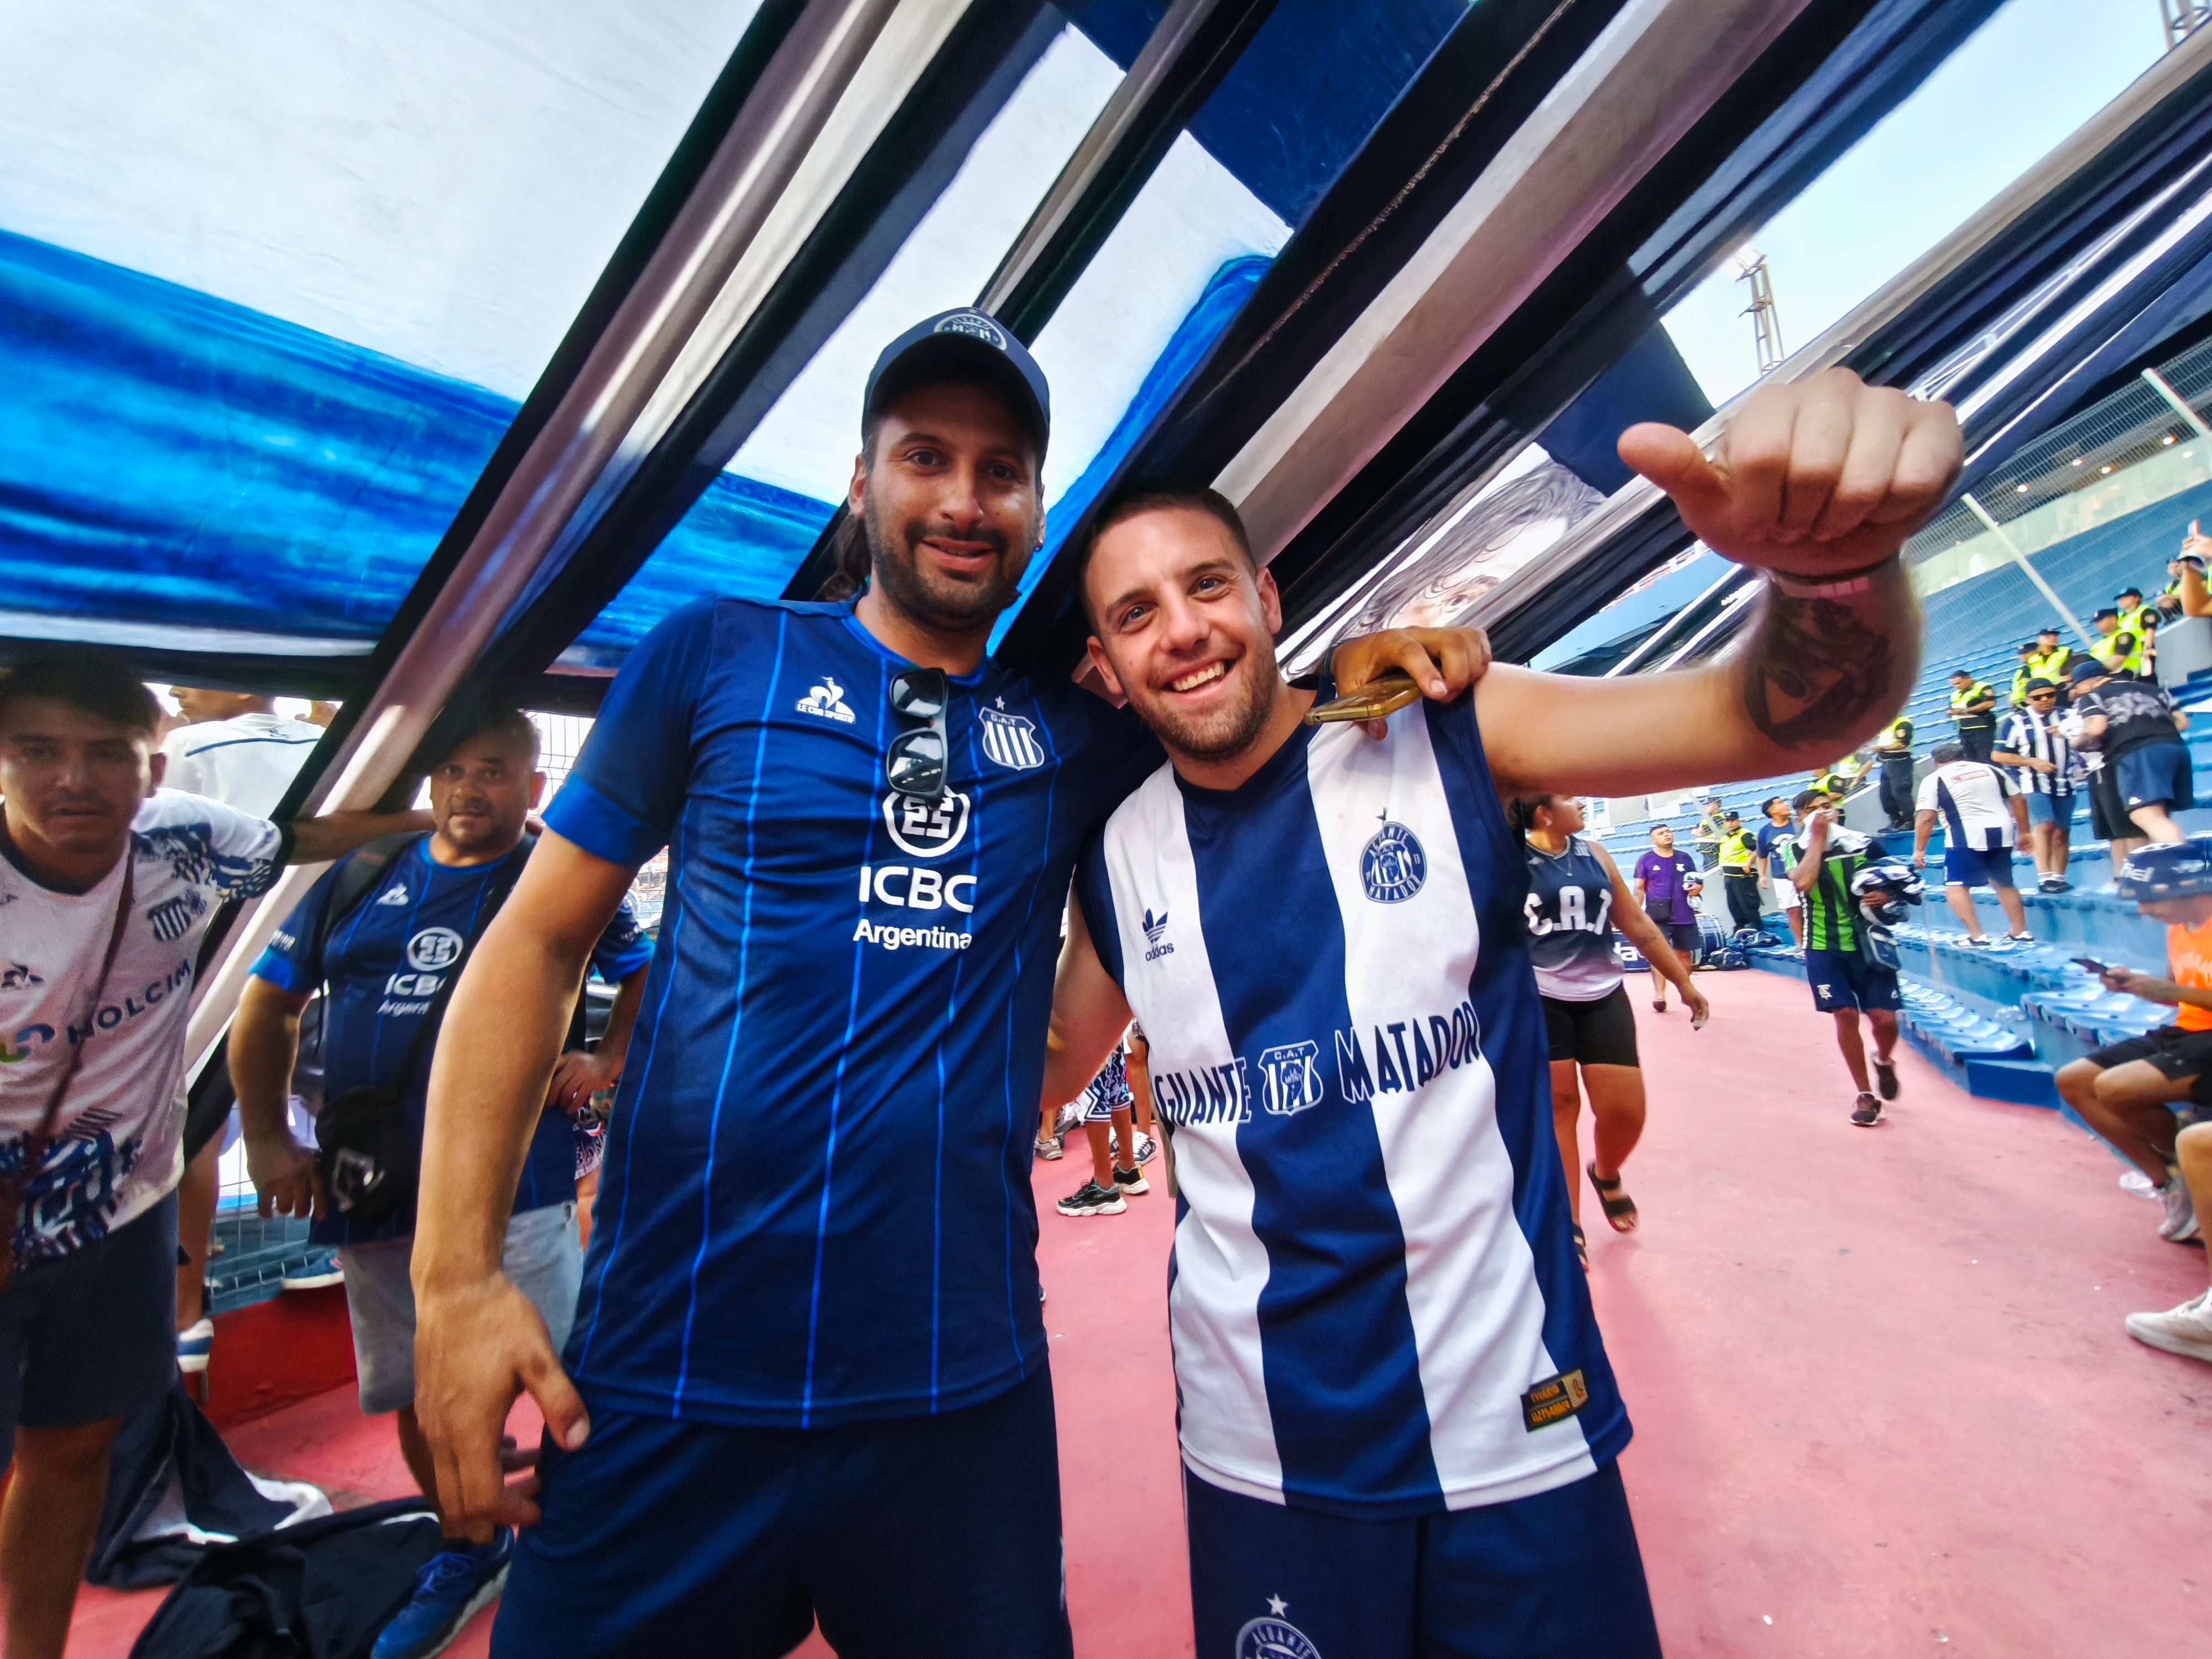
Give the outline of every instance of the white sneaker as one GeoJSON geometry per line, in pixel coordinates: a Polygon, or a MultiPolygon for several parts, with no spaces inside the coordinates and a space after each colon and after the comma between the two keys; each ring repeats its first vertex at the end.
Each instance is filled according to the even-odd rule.
{"type": "Polygon", "coordinates": [[[2127,1332],[2136,1340],[2161,1351],[2212,1362],[2212,1297],[2209,1291],[2166,1313],[2140,1313],[2129,1315],[2124,1321],[2127,1332]]]}
{"type": "Polygon", "coordinates": [[[2160,1200],[2164,1218],[2159,1228],[2160,1237],[2172,1242],[2185,1243],[2197,1238],[2198,1232],[2198,1223],[2185,1182],[2177,1175],[2170,1175],[2165,1185],[2154,1189],[2153,1195],[2160,1200]]]}

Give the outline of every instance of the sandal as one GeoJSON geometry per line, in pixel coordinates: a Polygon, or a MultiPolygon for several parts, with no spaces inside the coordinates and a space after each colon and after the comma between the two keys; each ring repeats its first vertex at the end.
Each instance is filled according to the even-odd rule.
{"type": "Polygon", "coordinates": [[[1574,1224],[1571,1228],[1574,1246],[1578,1262],[1585,1273],[1589,1273],[1589,1266],[1586,1237],[1580,1224],[1574,1224]]]}
{"type": "Polygon", "coordinates": [[[1638,1212],[1634,1200],[1623,1191],[1621,1181],[1618,1176],[1609,1182],[1598,1177],[1594,1162],[1586,1166],[1589,1178],[1599,1196],[1605,1216],[1614,1231],[1625,1234],[1635,1231],[1638,1223],[1638,1212]]]}

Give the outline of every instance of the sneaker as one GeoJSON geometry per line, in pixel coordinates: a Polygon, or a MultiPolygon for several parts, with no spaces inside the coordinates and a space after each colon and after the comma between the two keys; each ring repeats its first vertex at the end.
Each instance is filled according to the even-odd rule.
{"type": "Polygon", "coordinates": [[[1134,1163],[1140,1168],[1152,1161],[1158,1152],[1158,1143],[1153,1136],[1139,1133],[1134,1163]]]}
{"type": "Polygon", "coordinates": [[[1067,1197],[1058,1201],[1056,1207],[1060,1213],[1072,1217],[1124,1213],[1127,1206],[1120,1191],[1103,1188],[1094,1182],[1088,1182],[1067,1197]]]}
{"type": "Polygon", "coordinates": [[[2212,1362],[2212,1291],[2165,1313],[2138,1313],[2127,1316],[2124,1323],[2128,1333],[2136,1340],[2161,1351],[2212,1362]]]}
{"type": "Polygon", "coordinates": [[[1059,1161],[1063,1156],[1063,1146],[1060,1137],[1055,1136],[1049,1139],[1039,1139],[1034,1143],[1036,1158],[1046,1161],[1059,1161]]]}
{"type": "Polygon", "coordinates": [[[2172,1242],[2187,1243],[2196,1238],[2199,1231],[2198,1221],[2185,1183],[2178,1174],[2170,1173],[2167,1182],[2152,1193],[2161,1202],[2163,1218],[2158,1231],[2160,1237],[2172,1242]]]}
{"type": "Polygon", "coordinates": [[[1872,1060],[1872,1067],[1880,1098],[1885,1102],[1892,1102],[1899,1098],[1899,1086],[1894,1062],[1884,1060],[1878,1058],[1872,1060]]]}
{"type": "Polygon", "coordinates": [[[2047,890],[2053,893],[2064,893],[2071,890],[2071,883],[2064,877],[2051,878],[2051,884],[2047,890]]]}
{"type": "Polygon", "coordinates": [[[514,1553],[513,1530],[501,1528],[489,1545],[440,1553],[419,1570],[412,1598],[386,1626],[374,1644],[372,1659],[427,1659],[447,1650],[473,1616],[500,1595],[514,1553]]]}
{"type": "Polygon", "coordinates": [[[1073,1103],[1062,1107],[1056,1123],[1056,1133],[1063,1136],[1072,1129],[1080,1126],[1085,1119],[1085,1108],[1082,1103],[1073,1103]]]}
{"type": "Polygon", "coordinates": [[[1990,947],[1991,942],[1986,935],[1975,934],[1968,936],[1965,942],[1970,948],[1986,949],[1990,947]]]}
{"type": "Polygon", "coordinates": [[[2033,943],[2033,935],[2027,932],[2018,932],[2007,934],[2008,942],[2018,944],[2033,943]]]}
{"type": "Polygon", "coordinates": [[[344,1277],[342,1265],[334,1249],[319,1249],[311,1253],[306,1260],[284,1273],[280,1282],[281,1289],[288,1291],[319,1289],[342,1284],[344,1277]]]}
{"type": "Polygon", "coordinates": [[[214,1328],[211,1319],[204,1317],[177,1335],[178,1363],[180,1371],[189,1375],[203,1374],[208,1368],[210,1359],[214,1328]]]}
{"type": "Polygon", "coordinates": [[[1881,1102],[1872,1093],[1861,1093],[1850,1116],[1851,1122],[1859,1127],[1875,1127],[1882,1117],[1881,1102]]]}
{"type": "Polygon", "coordinates": [[[1117,1191],[1127,1195],[1141,1194],[1150,1192],[1149,1183],[1139,1168],[1124,1169],[1116,1167],[1113,1172],[1117,1191]]]}

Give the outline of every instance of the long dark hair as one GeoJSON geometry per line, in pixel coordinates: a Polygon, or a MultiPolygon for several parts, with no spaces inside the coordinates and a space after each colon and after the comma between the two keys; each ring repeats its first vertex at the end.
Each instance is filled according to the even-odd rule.
{"type": "Polygon", "coordinates": [[[833,531],[831,547],[831,570],[814,595],[817,601],[834,602],[854,599],[866,589],[872,574],[872,558],[863,516],[847,511],[833,531]]]}
{"type": "Polygon", "coordinates": [[[1509,822],[1524,844],[1534,828],[1536,813],[1559,798],[1556,794],[1539,794],[1515,798],[1508,805],[1509,822]]]}

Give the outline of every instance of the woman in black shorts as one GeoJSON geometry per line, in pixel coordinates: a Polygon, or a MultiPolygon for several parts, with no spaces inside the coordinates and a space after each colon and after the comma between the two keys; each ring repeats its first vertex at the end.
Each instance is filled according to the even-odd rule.
{"type": "Polygon", "coordinates": [[[1613,947],[1616,926],[1680,992],[1696,1028],[1702,1028],[1710,1009],[1685,963],[1636,901],[1604,847],[1583,838],[1583,803],[1572,796],[1521,797],[1511,805],[1511,819],[1523,837],[1531,886],[1525,909],[1534,969],[1547,1024],[1555,1130],[1571,1194],[1576,1246],[1587,1267],[1585,1237],[1580,1222],[1578,1123],[1582,1096],[1588,1095],[1594,1122],[1594,1158],[1586,1168],[1611,1226],[1624,1234],[1638,1226],[1638,1209],[1621,1185],[1621,1166],[1640,1138],[1646,1115],[1632,1009],[1613,947]]]}

